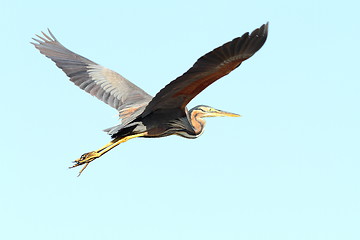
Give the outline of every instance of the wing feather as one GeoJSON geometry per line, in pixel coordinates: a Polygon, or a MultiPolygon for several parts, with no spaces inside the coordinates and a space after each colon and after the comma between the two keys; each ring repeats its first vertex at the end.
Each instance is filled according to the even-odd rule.
{"type": "MultiPolygon", "coordinates": [[[[122,118],[121,111],[125,109],[145,105],[153,98],[151,96],[119,74],[73,52],[64,47],[48,29],[49,35],[42,32],[42,36],[36,34],[37,38],[32,39],[37,43],[32,43],[42,54],[54,61],[59,68],[63,70],[73,83],[85,91],[101,100],[119,111],[122,118]]],[[[126,113],[126,117],[130,116],[126,113]]]]}
{"type": "Polygon", "coordinates": [[[155,110],[162,109],[179,108],[184,109],[191,100],[208,86],[220,78],[226,75],[239,66],[244,61],[253,55],[262,47],[266,40],[268,31],[268,22],[255,30],[251,34],[247,33],[217,48],[198,59],[196,63],[186,72],[181,76],[171,82],[158,92],[154,98],[150,102],[142,114],[142,118],[155,110]]]}

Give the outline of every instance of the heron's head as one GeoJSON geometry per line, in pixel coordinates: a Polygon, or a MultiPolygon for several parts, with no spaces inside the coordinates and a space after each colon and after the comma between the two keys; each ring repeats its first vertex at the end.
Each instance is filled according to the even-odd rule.
{"type": "Polygon", "coordinates": [[[198,105],[190,110],[192,113],[197,115],[200,117],[240,117],[241,115],[236,114],[216,109],[209,106],[203,105],[198,105]]]}

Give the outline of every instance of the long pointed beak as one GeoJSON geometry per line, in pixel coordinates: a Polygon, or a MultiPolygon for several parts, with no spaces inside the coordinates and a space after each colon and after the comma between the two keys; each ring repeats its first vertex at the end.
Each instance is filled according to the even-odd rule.
{"type": "Polygon", "coordinates": [[[209,113],[207,116],[208,117],[241,117],[241,115],[233,113],[223,111],[219,110],[216,110],[216,112],[209,113]]]}

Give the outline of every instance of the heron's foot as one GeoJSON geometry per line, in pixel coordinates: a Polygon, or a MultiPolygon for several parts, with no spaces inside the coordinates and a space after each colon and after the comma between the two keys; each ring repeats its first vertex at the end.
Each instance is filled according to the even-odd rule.
{"type": "Polygon", "coordinates": [[[74,162],[75,164],[71,167],[69,168],[73,168],[87,163],[89,163],[91,162],[102,155],[97,152],[93,151],[88,153],[83,154],[80,158],[75,160],[74,162]]]}
{"type": "Polygon", "coordinates": [[[95,151],[93,151],[88,153],[83,154],[80,158],[75,160],[74,163],[76,163],[72,166],[68,168],[71,168],[78,167],[78,166],[86,164],[85,165],[80,171],[78,177],[83,172],[88,165],[88,164],[101,156],[101,154],[95,151]]]}

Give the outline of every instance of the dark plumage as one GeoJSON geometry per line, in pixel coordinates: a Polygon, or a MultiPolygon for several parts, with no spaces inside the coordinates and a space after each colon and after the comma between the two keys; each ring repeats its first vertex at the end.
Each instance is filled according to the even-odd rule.
{"type": "Polygon", "coordinates": [[[198,137],[203,131],[205,123],[202,117],[225,116],[240,116],[235,114],[224,112],[204,105],[195,107],[188,112],[186,105],[198,94],[215,81],[229,73],[254,54],[262,47],[266,40],[268,32],[268,24],[264,24],[259,28],[255,29],[251,34],[247,33],[230,41],[199,58],[193,66],[181,76],[171,82],[158,92],[153,98],[144,91],[117,73],[77,54],[64,47],[49,30],[49,36],[43,32],[43,36],[37,35],[38,39],[33,39],[38,43],[32,43],[40,52],[55,62],[57,66],[63,70],[73,83],[92,95],[118,110],[122,121],[120,125],[104,130],[114,138],[110,143],[96,151],[84,154],[81,158],[77,159],[73,167],[86,164],[81,173],[90,162],[99,157],[119,144],[135,137],[161,137],[175,134],[183,137],[192,138],[198,137]]]}

